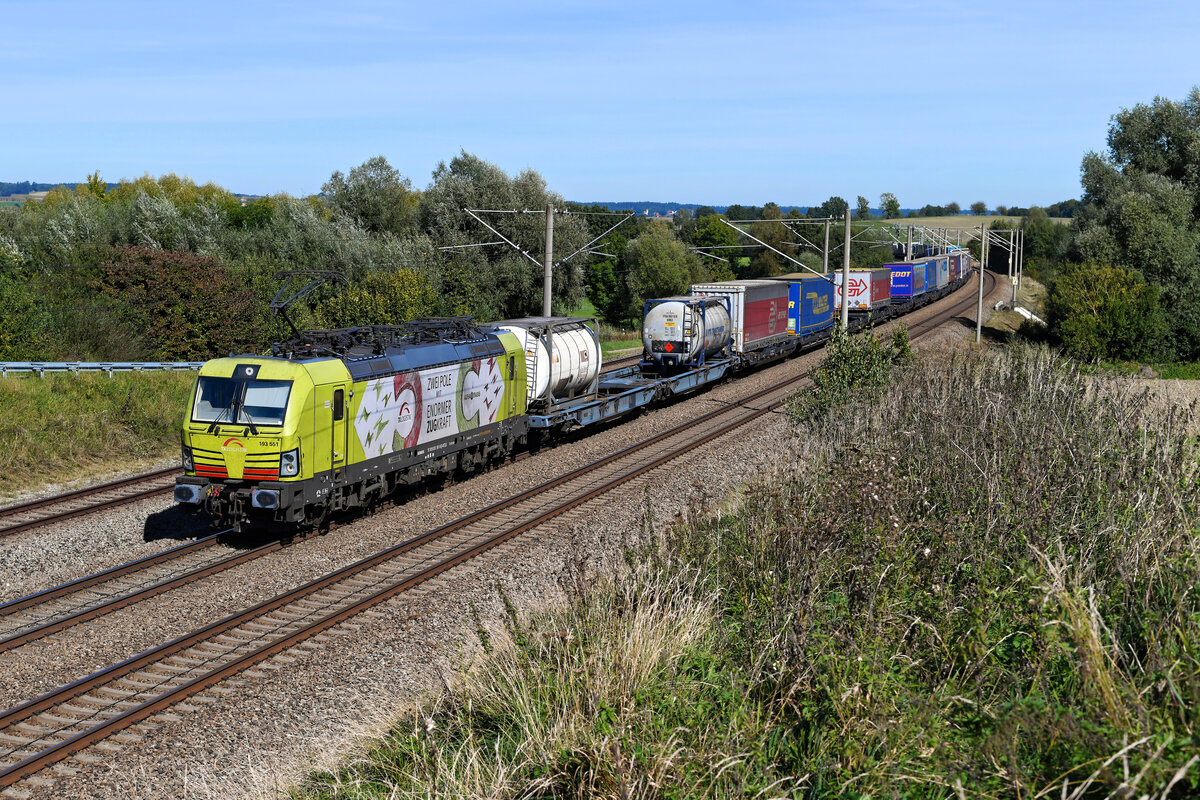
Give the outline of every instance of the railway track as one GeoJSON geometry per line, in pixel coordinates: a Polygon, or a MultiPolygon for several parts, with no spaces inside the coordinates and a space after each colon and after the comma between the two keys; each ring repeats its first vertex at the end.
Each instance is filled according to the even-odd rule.
{"type": "MultiPolygon", "coordinates": [[[[370,557],[0,714],[0,787],[8,786],[231,676],[303,642],[357,614],[409,590],[702,445],[777,409],[808,375],[805,371],[532,489],[370,557]]],[[[911,329],[916,340],[974,305],[974,293],[911,329]]]]}
{"type": "Polygon", "coordinates": [[[641,353],[623,357],[603,362],[602,367],[602,374],[629,366],[635,366],[641,362],[641,353]]]}
{"type": "Polygon", "coordinates": [[[170,492],[174,485],[174,479],[180,470],[178,465],[52,496],[0,508],[0,537],[13,534],[87,514],[170,492]]]}
{"type": "Polygon", "coordinates": [[[225,530],[180,546],[20,598],[0,604],[0,653],[196,581],[280,549],[283,545],[278,539],[231,555],[221,546],[221,540],[232,531],[225,530]]]}

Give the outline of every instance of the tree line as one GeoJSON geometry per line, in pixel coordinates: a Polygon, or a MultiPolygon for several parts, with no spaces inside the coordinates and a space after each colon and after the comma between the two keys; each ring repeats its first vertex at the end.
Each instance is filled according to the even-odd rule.
{"type": "MultiPolygon", "coordinates": [[[[216,184],[199,184],[173,174],[107,184],[96,174],[71,189],[55,188],[43,201],[0,212],[0,359],[192,359],[234,352],[260,352],[288,332],[266,307],[278,288],[277,273],[291,268],[336,270],[348,277],[347,285],[325,288],[316,297],[304,324],[326,327],[392,323],[432,314],[469,314],[484,319],[523,315],[541,305],[541,276],[522,255],[505,246],[455,247],[494,240],[462,208],[541,208],[566,205],[534,170],[512,175],[464,151],[436,169],[428,186],[419,191],[381,156],[343,173],[333,173],[318,195],[301,198],[281,194],[244,201],[216,184]]],[[[527,214],[494,221],[505,237],[536,250],[543,245],[544,223],[527,214]]],[[[555,273],[555,309],[573,308],[583,300],[583,264],[569,264],[555,273]]],[[[557,247],[573,250],[587,242],[588,227],[582,218],[566,217],[555,226],[557,247]]]]}
{"type": "MultiPolygon", "coordinates": [[[[540,312],[542,273],[546,205],[554,205],[556,258],[575,253],[617,221],[607,207],[566,202],[532,169],[513,176],[473,154],[463,152],[435,169],[427,186],[419,189],[380,155],[348,171],[333,173],[316,196],[239,198],[215,183],[200,184],[174,174],[108,183],[97,173],[72,187],[58,186],[43,200],[0,212],[0,360],[82,360],[201,359],[233,352],[262,352],[289,332],[267,309],[284,269],[318,269],[342,272],[347,282],[322,288],[300,312],[300,323],[314,328],[393,323],[428,315],[470,315],[484,321],[540,312]],[[466,209],[522,209],[533,213],[483,215],[508,244],[482,226],[466,209]]],[[[592,247],[555,268],[552,300],[555,314],[577,310],[588,297],[603,321],[628,328],[638,325],[645,299],[684,293],[692,282],[768,276],[822,266],[816,225],[803,238],[783,223],[844,215],[846,200],[835,197],[805,212],[768,202],[762,206],[699,207],[665,220],[633,216],[592,247]],[[742,228],[767,247],[741,235],[727,220],[749,220],[742,228]]],[[[883,263],[891,248],[878,234],[859,231],[851,250],[856,266],[883,263]]],[[[838,222],[830,239],[840,246],[842,226],[838,222]]]]}
{"type": "MultiPolygon", "coordinates": [[[[547,203],[566,213],[556,214],[554,247],[559,256],[579,251],[615,221],[606,207],[567,203],[532,169],[513,175],[466,151],[439,165],[421,190],[380,156],[328,179],[318,196],[239,198],[220,186],[170,174],[107,184],[97,173],[71,188],[54,188],[43,201],[0,211],[0,359],[180,359],[262,350],[287,333],[266,306],[278,287],[277,272],[295,268],[336,270],[346,275],[347,284],[324,288],[309,305],[307,325],[326,327],[393,323],[424,315],[466,314],[487,320],[537,313],[541,303],[541,261],[547,203]],[[516,250],[485,229],[464,209],[526,209],[536,213],[493,215],[489,222],[516,250]]],[[[1083,358],[1200,359],[1200,126],[1200,87],[1180,102],[1159,98],[1113,116],[1105,154],[1089,153],[1082,159],[1083,197],[1044,209],[1005,209],[1020,213],[1029,272],[1048,282],[1050,334],[1083,358]],[[1051,216],[1071,216],[1069,227],[1052,221],[1051,216]]],[[[803,224],[833,217],[831,267],[837,267],[848,200],[835,196],[805,212],[775,204],[682,210],[672,221],[634,217],[554,272],[552,300],[556,314],[578,309],[586,296],[602,319],[615,325],[635,326],[646,298],[683,293],[693,281],[765,277],[822,267],[822,224],[803,224]]],[[[871,267],[890,259],[890,239],[872,225],[871,203],[856,196],[851,257],[855,267],[871,267]]],[[[894,193],[879,197],[883,218],[897,219],[902,209],[894,193]]],[[[953,204],[924,207],[918,215],[962,212],[953,204]]]]}

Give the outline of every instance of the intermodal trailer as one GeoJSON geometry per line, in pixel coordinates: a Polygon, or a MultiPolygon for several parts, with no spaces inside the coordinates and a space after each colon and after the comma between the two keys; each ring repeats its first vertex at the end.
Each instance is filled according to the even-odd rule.
{"type": "Polygon", "coordinates": [[[936,281],[936,286],[939,290],[947,287],[950,281],[949,264],[949,256],[938,256],[933,260],[934,266],[934,277],[936,281]]]}
{"type": "Polygon", "coordinates": [[[937,288],[937,273],[936,260],[933,258],[927,258],[917,262],[924,275],[924,289],[926,293],[936,292],[937,288]]]}
{"type": "MultiPolygon", "coordinates": [[[[891,300],[891,271],[883,268],[871,270],[850,270],[849,289],[846,293],[851,313],[868,312],[889,305],[891,300]]],[[[835,281],[835,307],[840,309],[842,304],[842,271],[831,273],[835,281]]]]}
{"type": "Polygon", "coordinates": [[[788,333],[796,336],[807,337],[831,327],[834,323],[834,301],[835,287],[833,282],[825,276],[808,275],[788,280],[789,292],[788,319],[787,324],[788,333]]]}
{"type": "Polygon", "coordinates": [[[795,344],[789,341],[788,320],[789,285],[785,282],[774,280],[743,280],[694,284],[690,288],[690,294],[728,298],[732,335],[730,342],[731,351],[744,361],[754,363],[778,356],[793,349],[795,344]]]}
{"type": "Polygon", "coordinates": [[[925,277],[926,271],[923,263],[915,262],[901,262],[883,265],[891,272],[891,297],[893,302],[902,302],[919,296],[925,293],[925,277]]]}

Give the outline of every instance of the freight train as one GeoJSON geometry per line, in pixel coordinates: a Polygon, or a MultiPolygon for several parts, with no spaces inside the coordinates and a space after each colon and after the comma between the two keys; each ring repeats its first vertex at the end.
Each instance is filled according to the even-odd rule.
{"type": "Polygon", "coordinates": [[[274,524],[307,527],[321,525],[330,513],[371,506],[398,489],[438,475],[469,474],[564,433],[585,429],[710,385],[737,372],[808,349],[828,339],[842,302],[849,303],[852,330],[907,312],[959,287],[969,275],[971,258],[963,251],[867,270],[852,270],[847,288],[841,286],[841,273],[694,284],[687,295],[647,301],[643,327],[643,356],[639,365],[601,373],[601,348],[594,323],[572,317],[535,317],[480,324],[467,317],[420,319],[406,324],[304,332],[273,347],[271,356],[234,356],[207,361],[199,372],[182,427],[182,474],[175,483],[175,500],[237,530],[274,524]]]}

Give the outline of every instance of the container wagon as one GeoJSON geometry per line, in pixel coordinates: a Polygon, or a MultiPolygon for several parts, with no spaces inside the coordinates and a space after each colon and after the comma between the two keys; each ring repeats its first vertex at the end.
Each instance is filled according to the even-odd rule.
{"type": "Polygon", "coordinates": [[[827,276],[805,275],[788,280],[789,294],[787,328],[789,335],[801,337],[801,343],[805,344],[811,338],[833,326],[834,322],[835,285],[827,276]]]}
{"type": "Polygon", "coordinates": [[[871,270],[850,270],[849,290],[843,295],[842,288],[843,273],[839,271],[831,274],[836,284],[835,297],[835,306],[840,310],[844,295],[848,300],[850,313],[867,313],[890,305],[891,297],[891,270],[882,268],[871,270]]]}

